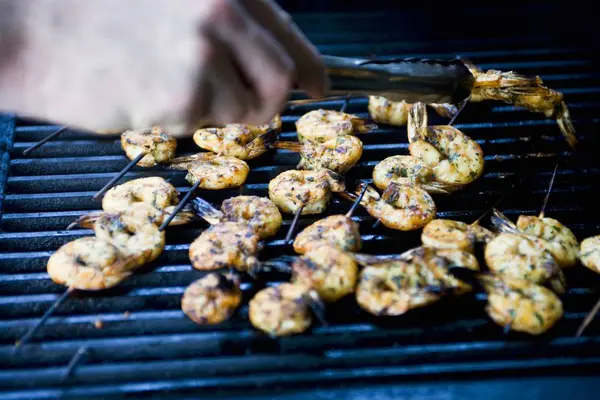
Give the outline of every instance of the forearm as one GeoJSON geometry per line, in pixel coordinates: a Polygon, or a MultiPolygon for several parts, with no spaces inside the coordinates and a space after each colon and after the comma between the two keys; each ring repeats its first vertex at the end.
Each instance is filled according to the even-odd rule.
{"type": "Polygon", "coordinates": [[[20,68],[20,59],[26,44],[25,31],[25,18],[28,1],[14,0],[0,0],[0,111],[7,111],[18,112],[22,103],[19,97],[22,92],[22,68],[20,68]]]}

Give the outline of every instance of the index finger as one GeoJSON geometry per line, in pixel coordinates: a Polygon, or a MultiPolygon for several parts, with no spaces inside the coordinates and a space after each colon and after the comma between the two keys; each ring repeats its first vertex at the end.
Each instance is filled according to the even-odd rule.
{"type": "Polygon", "coordinates": [[[289,54],[295,65],[299,88],[305,91],[312,97],[318,98],[324,97],[329,87],[329,80],[325,72],[325,67],[316,46],[312,45],[292,20],[290,16],[271,0],[242,0],[243,5],[246,9],[263,28],[271,32],[289,54]]]}

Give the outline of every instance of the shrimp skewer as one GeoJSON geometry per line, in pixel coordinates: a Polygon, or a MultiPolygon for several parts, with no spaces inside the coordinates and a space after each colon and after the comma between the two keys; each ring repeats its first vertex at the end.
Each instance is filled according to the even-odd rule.
{"type": "MultiPolygon", "coordinates": [[[[377,122],[395,126],[404,126],[407,124],[409,111],[413,105],[404,101],[396,102],[381,96],[369,96],[368,109],[370,117],[377,122]]],[[[459,110],[455,105],[449,104],[437,104],[433,103],[427,105],[435,110],[438,115],[448,118],[452,118],[458,114],[459,110]]]]}
{"type": "Polygon", "coordinates": [[[196,131],[193,136],[194,142],[201,148],[215,153],[219,155],[235,157],[241,160],[250,160],[260,156],[266,152],[269,148],[269,144],[276,140],[277,136],[281,129],[282,123],[278,113],[269,124],[255,126],[251,125],[233,124],[229,124],[222,127],[208,128],[203,128],[196,131]]]}
{"type": "Polygon", "coordinates": [[[301,153],[300,154],[300,162],[295,168],[301,170],[317,170],[325,168],[342,175],[348,172],[361,158],[363,149],[363,143],[355,136],[346,135],[332,138],[322,143],[309,141],[301,142],[292,142],[278,141],[273,143],[272,147],[301,153]]]}
{"type": "Polygon", "coordinates": [[[181,308],[185,315],[197,324],[203,325],[207,324],[210,325],[219,324],[230,318],[237,309],[241,303],[242,297],[239,278],[236,274],[231,274],[225,275],[212,272],[193,282],[187,287],[181,300],[181,308]]]}
{"type": "Polygon", "coordinates": [[[174,158],[177,145],[176,139],[172,136],[166,133],[160,127],[154,127],[150,130],[130,130],[126,131],[121,134],[121,146],[127,156],[131,161],[99,191],[92,197],[95,199],[99,198],[129,171],[136,165],[143,167],[153,167],[160,164],[165,164],[169,162],[174,158]]]}

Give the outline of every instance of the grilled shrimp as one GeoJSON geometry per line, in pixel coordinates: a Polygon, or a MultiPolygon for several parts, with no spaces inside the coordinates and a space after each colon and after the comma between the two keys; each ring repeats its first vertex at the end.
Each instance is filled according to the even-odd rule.
{"type": "Polygon", "coordinates": [[[332,192],[341,192],[345,190],[345,183],[343,177],[327,169],[320,169],[322,170],[311,171],[289,170],[282,173],[270,181],[269,186],[269,197],[279,208],[282,212],[294,214],[302,207],[302,215],[322,213],[327,208],[332,196],[332,192]]]}
{"type": "Polygon", "coordinates": [[[503,327],[508,327],[513,330],[534,335],[539,335],[551,329],[563,315],[563,306],[561,301],[555,293],[544,287],[527,280],[505,277],[491,276],[479,278],[488,294],[488,302],[485,310],[494,322],[503,327]]]}
{"type": "Polygon", "coordinates": [[[559,294],[564,292],[566,288],[566,281],[562,271],[552,255],[546,248],[542,239],[522,234],[502,233],[490,241],[487,245],[484,252],[485,261],[491,271],[497,275],[503,277],[521,279],[526,279],[539,284],[549,284],[552,289],[559,294]]]}
{"type": "Polygon", "coordinates": [[[136,268],[152,261],[159,257],[164,248],[165,242],[165,232],[159,230],[158,226],[148,221],[148,219],[139,219],[139,213],[131,212],[125,212],[123,213],[105,213],[98,217],[94,226],[94,230],[97,238],[107,241],[117,248],[120,253],[126,258],[131,258],[136,260],[132,262],[132,267],[136,268]]]}
{"type": "Polygon", "coordinates": [[[193,206],[197,213],[199,215],[210,223],[215,224],[225,221],[235,222],[245,224],[259,235],[262,240],[275,235],[281,227],[282,221],[282,217],[277,205],[268,198],[256,196],[242,195],[227,199],[222,203],[220,212],[209,203],[201,198],[197,198],[193,200],[193,206]]]}
{"type": "Polygon", "coordinates": [[[484,72],[468,61],[464,60],[465,64],[474,76],[475,80],[470,99],[471,102],[480,102],[486,100],[494,100],[524,108],[529,111],[543,113],[546,118],[555,118],[562,134],[571,146],[575,146],[578,142],[567,105],[564,101],[562,93],[553,90],[543,85],[542,79],[538,76],[527,76],[518,74],[513,71],[505,72],[497,70],[489,70],[484,72]]]}
{"type": "MultiPolygon", "coordinates": [[[[398,102],[393,101],[381,96],[369,96],[368,110],[371,118],[377,122],[397,126],[406,126],[408,119],[408,112],[413,105],[404,101],[398,102]]],[[[432,104],[434,103],[428,105],[435,110],[441,117],[452,118],[458,111],[457,107],[451,104],[432,104]]]]}
{"type": "Polygon", "coordinates": [[[362,156],[363,146],[362,142],[357,137],[347,135],[332,138],[322,143],[309,141],[301,142],[274,142],[273,147],[292,151],[300,153],[300,161],[296,168],[302,170],[310,170],[329,169],[339,174],[344,174],[350,170],[359,160],[362,156]]]}
{"type": "Polygon", "coordinates": [[[583,266],[597,273],[600,273],[600,235],[584,239],[580,245],[580,260],[583,266]]]}
{"type": "Polygon", "coordinates": [[[337,247],[329,244],[322,242],[310,248],[309,252],[295,260],[292,265],[293,271],[293,280],[316,290],[322,300],[326,302],[334,302],[351,293],[354,292],[358,273],[358,267],[353,258],[337,247]]]}
{"type": "Polygon", "coordinates": [[[177,146],[176,138],[164,132],[160,127],[154,127],[150,130],[145,131],[137,130],[128,130],[121,135],[121,145],[128,158],[132,160],[140,154],[146,154],[137,164],[142,167],[152,167],[158,164],[164,164],[169,162],[174,158],[177,146]]]}
{"type": "Polygon", "coordinates": [[[449,186],[436,181],[433,169],[425,165],[422,161],[415,157],[403,155],[394,155],[386,158],[377,164],[373,169],[372,176],[375,186],[382,190],[387,189],[388,185],[392,182],[402,185],[408,185],[412,184],[420,187],[429,193],[445,194],[449,194],[449,186]]]}
{"type": "Polygon", "coordinates": [[[47,271],[50,277],[55,283],[81,290],[95,291],[114,287],[131,275],[133,260],[122,255],[117,248],[107,241],[93,237],[85,237],[66,243],[50,256],[47,265],[47,271]]]}
{"type": "Polygon", "coordinates": [[[483,227],[477,224],[473,224],[469,225],[463,222],[445,219],[434,219],[424,227],[421,236],[422,243],[426,246],[439,249],[449,249],[460,250],[473,253],[475,243],[487,242],[493,238],[495,234],[483,227]]]}
{"type": "Polygon", "coordinates": [[[313,321],[313,316],[311,312],[311,308],[317,305],[322,306],[321,301],[315,291],[303,285],[296,283],[283,283],[276,286],[268,287],[258,292],[249,302],[249,317],[251,322],[254,327],[272,336],[287,336],[301,333],[307,330],[311,325],[313,321]]]}
{"type": "MultiPolygon", "coordinates": [[[[125,213],[138,215],[138,219],[145,219],[149,222],[157,226],[161,226],[165,218],[167,218],[174,211],[176,206],[170,206],[162,210],[157,209],[152,206],[145,203],[133,203],[125,213]]],[[[87,229],[92,229],[98,218],[107,213],[107,211],[96,211],[82,215],[72,224],[69,226],[78,226],[87,229]]],[[[195,219],[195,214],[187,204],[171,221],[168,226],[182,225],[190,222],[195,219]]]]}
{"type": "Polygon", "coordinates": [[[230,318],[240,305],[242,298],[242,292],[239,285],[239,279],[235,276],[226,276],[218,273],[212,272],[197,280],[192,283],[187,287],[181,300],[181,307],[183,312],[193,321],[198,324],[219,324],[230,318]]]}
{"type": "Polygon", "coordinates": [[[498,228],[501,232],[523,234],[542,239],[542,244],[552,255],[561,268],[572,267],[578,262],[579,246],[578,241],[570,229],[565,226],[558,221],[552,218],[520,215],[516,225],[503,214],[497,210],[494,210],[492,221],[498,228]]]}
{"type": "Polygon", "coordinates": [[[213,153],[204,152],[190,156],[175,158],[169,166],[172,169],[187,170],[186,180],[193,185],[200,180],[199,188],[209,190],[218,190],[237,187],[241,186],[246,180],[250,170],[248,164],[244,161],[234,157],[228,156],[220,156],[213,153]]]}
{"type": "Polygon", "coordinates": [[[307,140],[323,143],[335,137],[347,135],[354,135],[358,133],[368,133],[378,128],[377,125],[368,120],[362,119],[355,115],[333,110],[318,109],[309,112],[305,114],[296,121],[296,126],[298,139],[301,143],[307,140]]]}
{"type": "Polygon", "coordinates": [[[360,307],[375,315],[397,316],[405,313],[410,310],[431,304],[441,299],[443,295],[453,293],[459,295],[472,290],[471,286],[455,278],[449,271],[449,261],[430,250],[421,248],[414,252],[409,259],[382,260],[376,257],[359,255],[355,255],[357,261],[366,267],[361,271],[356,291],[356,298],[360,307]]]}
{"type": "Polygon", "coordinates": [[[297,236],[293,243],[294,250],[299,254],[305,254],[314,246],[323,243],[327,243],[337,247],[344,251],[350,251],[354,252],[360,250],[362,243],[358,224],[349,217],[345,215],[332,215],[320,220],[319,220],[308,226],[302,231],[297,236]]]}
{"type": "Polygon", "coordinates": [[[114,187],[107,191],[102,200],[102,207],[105,212],[127,212],[133,204],[144,203],[150,205],[160,211],[165,210],[167,207],[179,204],[179,193],[175,187],[162,178],[158,177],[150,177],[144,178],[136,179],[114,187]]]}
{"type": "Polygon", "coordinates": [[[251,125],[233,124],[229,124],[222,127],[208,128],[199,129],[194,133],[193,138],[194,142],[201,148],[218,154],[219,155],[235,157],[242,160],[248,160],[256,158],[263,154],[268,150],[269,146],[277,137],[282,125],[281,119],[278,113],[269,124],[255,126],[251,125]]]}
{"type": "Polygon", "coordinates": [[[443,258],[447,263],[447,268],[451,268],[455,267],[460,268],[466,268],[475,271],[479,271],[480,269],[479,263],[476,257],[471,253],[463,250],[455,249],[443,249],[421,246],[409,250],[399,255],[398,258],[409,262],[415,258],[413,257],[431,257],[434,255],[443,258]]]}
{"type": "Polygon", "coordinates": [[[194,268],[200,270],[216,270],[222,268],[234,268],[240,271],[247,272],[251,271],[258,266],[258,260],[256,255],[260,250],[260,237],[250,228],[246,224],[226,221],[211,226],[199,235],[191,244],[189,250],[189,257],[194,268]]]}
{"type": "MultiPolygon", "coordinates": [[[[374,188],[368,187],[363,198],[360,203],[367,211],[370,215],[379,220],[388,228],[404,231],[420,229],[434,219],[437,211],[436,205],[430,195],[425,191],[418,187],[410,185],[399,185],[391,182],[381,196],[374,188]]],[[[357,194],[361,192],[366,184],[363,182],[357,186],[356,191],[357,194]]],[[[349,196],[352,200],[358,196],[343,193],[344,197],[349,196]]]]}
{"type": "Polygon", "coordinates": [[[457,129],[451,126],[429,126],[425,104],[417,103],[410,109],[407,131],[410,144],[409,149],[410,154],[432,169],[437,181],[450,187],[459,188],[476,180],[482,175],[484,168],[484,155],[479,144],[457,129]]]}

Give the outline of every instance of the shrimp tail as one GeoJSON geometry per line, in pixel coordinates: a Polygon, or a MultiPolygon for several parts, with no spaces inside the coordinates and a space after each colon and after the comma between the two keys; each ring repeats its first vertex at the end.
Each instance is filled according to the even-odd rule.
{"type": "Polygon", "coordinates": [[[86,229],[93,229],[97,219],[101,216],[107,214],[103,211],[95,211],[97,212],[92,212],[81,216],[76,220],[67,226],[66,230],[69,230],[78,227],[86,229]]]}
{"type": "Polygon", "coordinates": [[[413,143],[412,142],[419,139],[425,139],[423,134],[427,132],[428,120],[426,107],[424,103],[419,102],[414,104],[409,111],[408,119],[407,124],[407,130],[409,142],[413,143]]]}
{"type": "Polygon", "coordinates": [[[263,154],[265,150],[271,148],[274,143],[277,139],[279,131],[276,129],[271,129],[266,132],[260,135],[253,140],[244,147],[248,150],[248,159],[252,159],[257,157],[263,154]]]}
{"type": "Polygon", "coordinates": [[[328,182],[330,186],[330,190],[333,192],[341,192],[345,191],[345,178],[341,175],[329,169],[325,169],[326,173],[326,177],[325,178],[328,182]]]}
{"type": "Polygon", "coordinates": [[[453,192],[461,189],[465,185],[451,185],[445,184],[438,182],[429,182],[427,183],[420,183],[417,185],[424,190],[431,194],[438,194],[449,195],[453,192]]]}
{"type": "Polygon", "coordinates": [[[223,213],[217,209],[208,202],[200,197],[196,197],[192,202],[192,207],[195,212],[198,216],[202,218],[212,225],[219,223],[223,217],[223,213]]]}
{"type": "Polygon", "coordinates": [[[367,254],[348,252],[347,254],[355,260],[359,264],[363,266],[384,266],[388,265],[396,260],[394,259],[384,258],[377,256],[367,254]]]}
{"type": "Polygon", "coordinates": [[[392,203],[396,201],[398,197],[401,187],[397,183],[393,182],[391,182],[382,194],[381,199],[388,203],[392,203]]]}
{"type": "Polygon", "coordinates": [[[567,105],[561,101],[555,108],[554,113],[558,125],[562,133],[569,145],[573,148],[577,147],[578,141],[575,133],[575,129],[572,122],[567,105]]]}
{"type": "Polygon", "coordinates": [[[433,103],[428,105],[440,116],[446,118],[451,118],[455,116],[458,112],[458,107],[452,104],[439,104],[433,103]]]}
{"type": "Polygon", "coordinates": [[[358,195],[359,194],[364,190],[365,186],[367,186],[367,188],[364,195],[362,200],[361,203],[363,205],[369,204],[370,202],[379,200],[381,198],[379,194],[376,189],[371,186],[366,182],[362,181],[357,186],[355,191],[358,195]]]}
{"type": "Polygon", "coordinates": [[[498,232],[507,233],[519,233],[518,227],[507,217],[503,213],[498,210],[494,208],[491,218],[491,222],[498,232]]]}
{"type": "Polygon", "coordinates": [[[295,152],[300,152],[302,149],[303,145],[304,144],[300,142],[286,141],[274,141],[276,142],[272,143],[271,147],[279,149],[283,149],[295,152]]]}
{"type": "Polygon", "coordinates": [[[304,299],[307,303],[311,310],[313,314],[322,325],[327,325],[325,314],[325,310],[326,310],[324,302],[315,290],[311,289],[304,295],[304,299]]]}
{"type": "Polygon", "coordinates": [[[369,133],[375,130],[379,127],[377,123],[374,119],[368,118],[364,119],[360,118],[352,118],[351,121],[355,130],[359,133],[363,134],[365,133],[369,133]]]}

